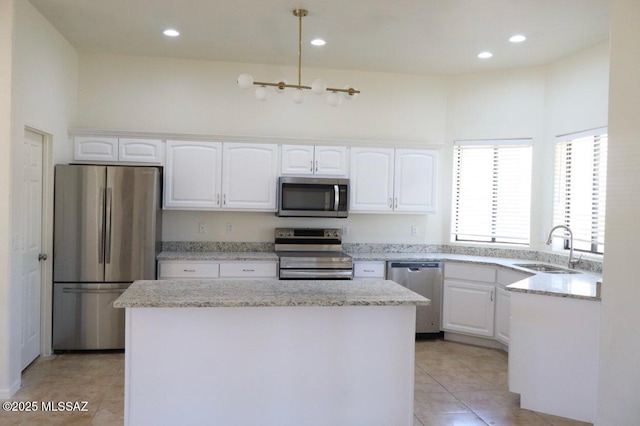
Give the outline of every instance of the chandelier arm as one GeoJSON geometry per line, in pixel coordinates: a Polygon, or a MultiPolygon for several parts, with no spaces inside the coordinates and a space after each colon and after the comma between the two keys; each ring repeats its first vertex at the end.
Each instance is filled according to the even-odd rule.
{"type": "Polygon", "coordinates": [[[284,84],[281,82],[277,83],[261,82],[253,82],[253,85],[262,86],[281,87],[286,88],[307,89],[311,89],[311,86],[300,85],[288,84],[284,84]]]}

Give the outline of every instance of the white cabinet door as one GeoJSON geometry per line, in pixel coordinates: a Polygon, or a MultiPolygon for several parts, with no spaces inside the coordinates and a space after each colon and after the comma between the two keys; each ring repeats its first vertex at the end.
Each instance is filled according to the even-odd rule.
{"type": "Polygon", "coordinates": [[[350,211],[355,212],[389,212],[393,210],[393,189],[394,149],[382,148],[360,148],[356,147],[351,149],[350,186],[350,211]]]}
{"type": "Polygon", "coordinates": [[[495,327],[495,338],[506,345],[509,345],[510,327],[510,317],[511,313],[510,304],[510,292],[502,288],[498,287],[496,290],[495,327]]]}
{"type": "Polygon", "coordinates": [[[395,149],[394,211],[413,212],[430,212],[435,211],[436,191],[436,184],[437,152],[429,150],[421,150],[395,149]]]}
{"type": "Polygon", "coordinates": [[[282,145],[282,162],[281,173],[284,175],[308,175],[343,176],[347,176],[347,148],[344,146],[323,146],[301,145],[282,145]]]}
{"type": "Polygon", "coordinates": [[[164,197],[163,206],[167,209],[198,210],[208,210],[220,208],[221,199],[220,194],[221,182],[222,144],[217,142],[199,142],[173,141],[169,140],[166,144],[166,161],[164,173],[164,197]]]}
{"type": "Polygon", "coordinates": [[[79,161],[90,161],[113,162],[118,161],[118,138],[112,137],[74,137],[74,160],[79,161]]]}
{"type": "Polygon", "coordinates": [[[223,148],[222,204],[224,209],[276,211],[276,189],[278,170],[278,146],[274,144],[228,143],[224,143],[223,148]]]}
{"type": "Polygon", "coordinates": [[[315,164],[314,159],[314,146],[310,145],[282,145],[282,154],[281,152],[282,162],[281,173],[284,175],[310,175],[314,173],[314,168],[315,164]]]}
{"type": "Polygon", "coordinates": [[[316,146],[315,149],[314,173],[318,175],[335,176],[347,176],[347,148],[344,146],[316,146]]]}
{"type": "Polygon", "coordinates": [[[494,315],[495,285],[474,283],[445,279],[443,291],[443,329],[447,331],[460,332],[473,335],[487,337],[494,337],[494,315]]]}
{"type": "Polygon", "coordinates": [[[158,139],[142,139],[120,138],[119,141],[119,152],[118,157],[119,161],[127,162],[146,163],[162,164],[163,156],[162,141],[158,139]]]}

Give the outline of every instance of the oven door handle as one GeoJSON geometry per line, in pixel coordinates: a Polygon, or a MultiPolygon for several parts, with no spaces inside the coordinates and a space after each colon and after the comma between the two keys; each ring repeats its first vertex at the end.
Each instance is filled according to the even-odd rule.
{"type": "Polygon", "coordinates": [[[340,196],[339,185],[334,185],[334,211],[338,211],[340,202],[340,196]]]}

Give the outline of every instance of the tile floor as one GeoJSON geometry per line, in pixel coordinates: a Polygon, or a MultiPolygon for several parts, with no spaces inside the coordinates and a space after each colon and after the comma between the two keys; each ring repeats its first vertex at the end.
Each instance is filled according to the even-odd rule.
{"type": "MultiPolygon", "coordinates": [[[[431,425],[453,425],[460,426],[483,425],[509,426],[516,425],[571,426],[587,424],[527,410],[519,409],[519,396],[507,391],[507,354],[501,351],[439,340],[417,341],[416,348],[415,407],[414,426],[431,425]]],[[[81,401],[88,401],[87,412],[53,412],[17,413],[0,411],[0,426],[33,425],[121,425],[123,421],[124,358],[122,353],[101,353],[97,354],[62,354],[37,360],[23,372],[23,386],[10,401],[81,401]]]]}

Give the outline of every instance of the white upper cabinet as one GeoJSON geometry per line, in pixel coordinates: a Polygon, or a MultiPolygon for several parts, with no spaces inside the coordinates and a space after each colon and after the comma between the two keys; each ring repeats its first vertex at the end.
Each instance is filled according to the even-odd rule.
{"type": "Polygon", "coordinates": [[[119,161],[143,163],[155,163],[162,164],[163,154],[164,151],[162,141],[157,139],[142,139],[120,138],[119,141],[119,161]]]}
{"type": "Polygon", "coordinates": [[[107,137],[95,137],[79,136],[74,138],[74,161],[106,162],[109,163],[119,162],[161,164],[163,163],[163,145],[160,139],[125,138],[107,137]]]}
{"type": "Polygon", "coordinates": [[[165,176],[164,209],[193,210],[219,210],[217,209],[276,211],[276,186],[278,166],[278,146],[273,144],[167,141],[165,176]]]}
{"type": "Polygon", "coordinates": [[[108,137],[74,137],[74,160],[79,161],[98,161],[113,162],[118,161],[118,138],[108,137]]]}
{"type": "Polygon", "coordinates": [[[395,156],[394,204],[394,211],[415,212],[431,212],[435,211],[436,179],[437,173],[437,152],[430,150],[418,150],[396,149],[395,156]]]}
{"type": "Polygon", "coordinates": [[[432,150],[393,149],[389,148],[362,148],[356,147],[351,149],[351,179],[350,210],[354,212],[431,212],[435,210],[437,165],[437,152],[432,150]]]}
{"type": "Polygon", "coordinates": [[[223,203],[222,208],[240,210],[253,210],[276,211],[276,187],[278,171],[278,145],[272,144],[230,143],[223,143],[223,175],[222,179],[223,189],[223,203]]]}
{"type": "Polygon", "coordinates": [[[282,160],[281,175],[312,175],[337,176],[347,176],[347,148],[344,146],[323,146],[301,145],[282,145],[282,160]]]}
{"type": "Polygon", "coordinates": [[[382,148],[351,148],[350,185],[350,210],[354,212],[358,211],[371,212],[389,212],[393,210],[392,200],[393,194],[394,149],[382,148]]]}
{"type": "Polygon", "coordinates": [[[168,140],[166,144],[166,163],[164,173],[164,195],[163,208],[168,209],[201,210],[208,210],[220,208],[221,202],[222,144],[217,142],[193,142],[168,140]]]}

